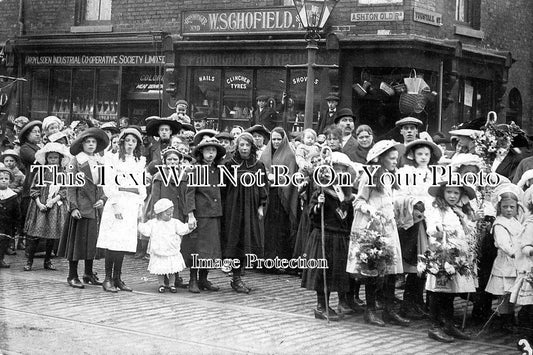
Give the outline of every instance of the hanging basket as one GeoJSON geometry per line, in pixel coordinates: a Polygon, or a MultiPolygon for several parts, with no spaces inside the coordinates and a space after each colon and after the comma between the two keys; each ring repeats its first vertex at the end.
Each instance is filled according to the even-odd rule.
{"type": "Polygon", "coordinates": [[[415,113],[417,114],[422,112],[425,108],[427,103],[427,97],[423,94],[419,94],[401,93],[399,101],[399,109],[402,114],[411,114],[415,113]]]}

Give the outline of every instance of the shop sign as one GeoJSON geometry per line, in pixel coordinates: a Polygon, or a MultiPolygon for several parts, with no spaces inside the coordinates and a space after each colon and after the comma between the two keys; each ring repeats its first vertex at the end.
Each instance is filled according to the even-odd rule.
{"type": "Polygon", "coordinates": [[[153,74],[141,74],[138,79],[134,87],[134,91],[150,91],[154,90],[158,91],[163,89],[163,75],[153,74]]]}
{"type": "Polygon", "coordinates": [[[404,11],[390,11],[388,12],[365,12],[351,13],[351,22],[372,22],[393,21],[404,21],[404,11]]]}
{"type": "Polygon", "coordinates": [[[183,13],[182,31],[182,35],[228,33],[294,32],[302,29],[297,16],[296,9],[289,7],[276,8],[245,10],[232,10],[226,11],[222,10],[208,11],[187,11],[183,13]]]}
{"type": "Polygon", "coordinates": [[[151,55],[127,55],[124,54],[120,55],[54,55],[34,56],[30,55],[26,56],[24,62],[26,65],[39,66],[140,66],[164,64],[165,60],[165,56],[151,55]]]}
{"type": "Polygon", "coordinates": [[[442,26],[442,14],[418,8],[414,8],[414,13],[413,17],[414,21],[432,25],[435,26],[442,26]]]}
{"type": "Polygon", "coordinates": [[[247,90],[251,84],[251,80],[247,77],[243,75],[235,75],[227,78],[226,81],[227,86],[231,89],[243,90],[247,90]]]}
{"type": "MultiPolygon", "coordinates": [[[[306,84],[307,82],[308,77],[306,76],[298,76],[300,77],[296,77],[292,78],[292,84],[295,85],[302,84],[306,84]]],[[[319,79],[317,78],[315,78],[314,83],[316,85],[318,85],[319,81],[319,79]]]]}

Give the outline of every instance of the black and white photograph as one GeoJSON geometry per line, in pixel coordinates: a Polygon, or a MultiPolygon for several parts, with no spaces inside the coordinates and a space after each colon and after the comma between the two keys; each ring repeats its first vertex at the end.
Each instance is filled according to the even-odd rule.
{"type": "Polygon", "coordinates": [[[521,0],[0,0],[0,354],[500,354],[533,355],[533,100],[533,1],[521,0]]]}

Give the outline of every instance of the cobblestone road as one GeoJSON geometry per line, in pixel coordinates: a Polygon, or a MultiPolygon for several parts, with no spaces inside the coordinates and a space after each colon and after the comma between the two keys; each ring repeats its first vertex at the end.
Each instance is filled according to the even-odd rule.
{"type": "MultiPolygon", "coordinates": [[[[461,341],[451,344],[438,343],[427,339],[427,321],[419,321],[408,328],[392,326],[377,328],[366,325],[360,316],[351,317],[339,322],[328,324],[314,319],[312,311],[315,302],[314,293],[299,288],[300,279],[292,276],[268,275],[255,272],[246,272],[245,281],[255,289],[250,295],[236,294],[229,288],[229,278],[220,271],[212,272],[212,281],[222,287],[221,292],[194,295],[181,288],[177,294],[157,294],[157,279],[146,271],[147,262],[126,258],[123,278],[135,291],[131,293],[121,292],[117,294],[104,293],[98,286],[89,286],[82,290],[70,288],[65,281],[67,265],[64,260],[54,259],[58,272],[42,270],[42,258],[35,259],[35,272],[22,272],[23,260],[20,250],[17,256],[8,258],[13,268],[0,270],[0,352],[28,354],[69,354],[76,353],[99,354],[181,353],[224,354],[252,353],[265,354],[293,353],[378,354],[519,354],[515,345],[516,338],[490,335],[471,341],[461,341]]],[[[103,260],[95,262],[96,272],[103,273],[103,260]]],[[[462,305],[455,305],[458,314],[462,305]]],[[[332,299],[332,305],[336,306],[336,300],[332,299]]]]}

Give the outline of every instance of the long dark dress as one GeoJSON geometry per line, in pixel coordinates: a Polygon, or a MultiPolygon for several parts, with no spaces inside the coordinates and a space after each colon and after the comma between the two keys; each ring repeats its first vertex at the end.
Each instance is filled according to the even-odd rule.
{"type": "Polygon", "coordinates": [[[305,246],[309,238],[309,235],[311,231],[311,223],[308,211],[309,211],[309,204],[314,188],[313,180],[309,178],[309,181],[306,186],[303,187],[300,193],[300,198],[302,202],[302,206],[299,220],[299,224],[295,242],[294,245],[293,257],[296,258],[303,256],[305,246]]]}
{"type": "MultiPolygon", "coordinates": [[[[327,260],[326,279],[327,288],[329,292],[347,292],[350,290],[349,283],[349,275],[346,271],[349,238],[351,226],[353,219],[353,209],[351,200],[343,201],[339,201],[334,191],[328,188],[324,189],[325,196],[324,213],[325,243],[325,259],[327,260]]],[[[313,194],[309,207],[309,213],[312,225],[312,230],[305,248],[305,253],[308,259],[323,259],[322,251],[321,230],[321,213],[319,208],[316,212],[314,208],[318,203],[318,196],[321,190],[317,190],[313,194]]],[[[323,282],[323,269],[315,268],[309,268],[303,270],[301,286],[309,290],[319,291],[323,291],[324,286],[323,282]]]]}
{"type": "MultiPolygon", "coordinates": [[[[247,254],[255,254],[259,257],[263,257],[264,247],[264,237],[261,232],[260,221],[258,215],[258,208],[265,205],[268,197],[268,186],[261,187],[256,184],[248,187],[238,183],[235,186],[225,179],[226,186],[224,189],[224,237],[223,256],[226,258],[239,258],[244,259],[247,254]]],[[[266,171],[263,163],[257,160],[255,156],[251,156],[247,161],[236,157],[226,163],[225,167],[233,174],[233,165],[238,166],[237,171],[237,182],[245,172],[255,174],[262,170],[266,182],[266,171]]]]}
{"type": "MultiPolygon", "coordinates": [[[[11,196],[4,199],[0,199],[0,233],[14,238],[15,233],[15,229],[19,226],[20,215],[20,207],[17,194],[13,193],[11,196]]],[[[7,238],[0,236],[0,239],[7,238]]]]}

